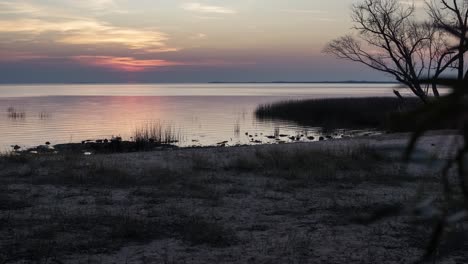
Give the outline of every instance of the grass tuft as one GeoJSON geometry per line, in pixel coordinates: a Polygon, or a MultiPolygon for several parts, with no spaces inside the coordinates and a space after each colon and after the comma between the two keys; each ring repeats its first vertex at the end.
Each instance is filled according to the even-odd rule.
{"type": "Polygon", "coordinates": [[[152,122],[144,125],[136,129],[133,134],[133,138],[137,145],[137,149],[145,149],[146,146],[150,146],[164,144],[170,144],[179,142],[181,140],[181,136],[180,131],[178,131],[171,125],[165,125],[160,122],[152,122]]]}

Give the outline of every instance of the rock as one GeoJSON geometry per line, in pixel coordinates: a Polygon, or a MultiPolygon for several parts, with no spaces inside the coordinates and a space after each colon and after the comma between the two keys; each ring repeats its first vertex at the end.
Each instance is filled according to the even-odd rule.
{"type": "Polygon", "coordinates": [[[322,141],[326,139],[323,137],[319,137],[319,141],[322,141]]]}
{"type": "Polygon", "coordinates": [[[315,137],[311,136],[307,137],[309,140],[315,140],[315,137]]]}
{"type": "Polygon", "coordinates": [[[50,150],[51,148],[47,145],[41,145],[36,148],[39,150],[50,150]]]}
{"type": "Polygon", "coordinates": [[[273,136],[265,136],[270,139],[275,139],[277,137],[273,136]]]}
{"type": "Polygon", "coordinates": [[[48,146],[52,144],[48,141],[44,143],[46,144],[44,145],[48,145],[48,146]]]}
{"type": "Polygon", "coordinates": [[[13,145],[15,146],[12,146],[15,151],[17,151],[22,148],[18,145],[13,145]]]}

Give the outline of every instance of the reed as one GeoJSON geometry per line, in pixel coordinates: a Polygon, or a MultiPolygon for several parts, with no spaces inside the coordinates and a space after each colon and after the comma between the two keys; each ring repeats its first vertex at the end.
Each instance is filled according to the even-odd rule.
{"type": "Polygon", "coordinates": [[[241,135],[240,134],[241,129],[239,120],[237,120],[234,126],[234,134],[237,136],[241,135]]]}
{"type": "Polygon", "coordinates": [[[50,115],[49,113],[43,111],[39,113],[38,116],[40,120],[44,120],[49,119],[50,115]]]}
{"type": "Polygon", "coordinates": [[[170,144],[179,142],[181,139],[181,135],[180,131],[175,128],[174,126],[170,125],[165,125],[160,122],[149,122],[135,129],[133,136],[134,141],[139,144],[170,144]]]}
{"type": "Polygon", "coordinates": [[[388,97],[370,97],[368,98],[350,98],[328,99],[293,100],[261,105],[256,109],[255,114],[259,120],[280,120],[296,122],[302,125],[318,127],[322,127],[328,129],[339,129],[343,128],[352,129],[391,129],[391,121],[395,115],[415,109],[421,103],[415,98],[408,98],[403,101],[397,98],[388,97]]]}

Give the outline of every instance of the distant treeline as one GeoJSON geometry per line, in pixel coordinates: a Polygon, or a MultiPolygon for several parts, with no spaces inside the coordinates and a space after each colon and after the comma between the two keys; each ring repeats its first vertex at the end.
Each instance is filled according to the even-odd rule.
{"type": "Polygon", "coordinates": [[[214,82],[210,82],[210,84],[399,84],[398,82],[390,81],[273,81],[261,82],[257,81],[243,82],[234,82],[216,81],[212,81],[214,82]]]}

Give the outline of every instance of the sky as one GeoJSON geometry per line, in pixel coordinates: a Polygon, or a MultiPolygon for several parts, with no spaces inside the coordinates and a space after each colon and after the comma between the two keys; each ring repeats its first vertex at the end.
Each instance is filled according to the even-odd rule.
{"type": "Polygon", "coordinates": [[[360,65],[343,61],[321,52],[327,42],[351,31],[350,7],[356,0],[131,0],[0,0],[0,83],[52,83],[83,82],[125,83],[138,82],[200,82],[223,81],[227,82],[272,81],[330,81],[363,80],[373,81],[390,80],[385,76],[360,65]]]}

